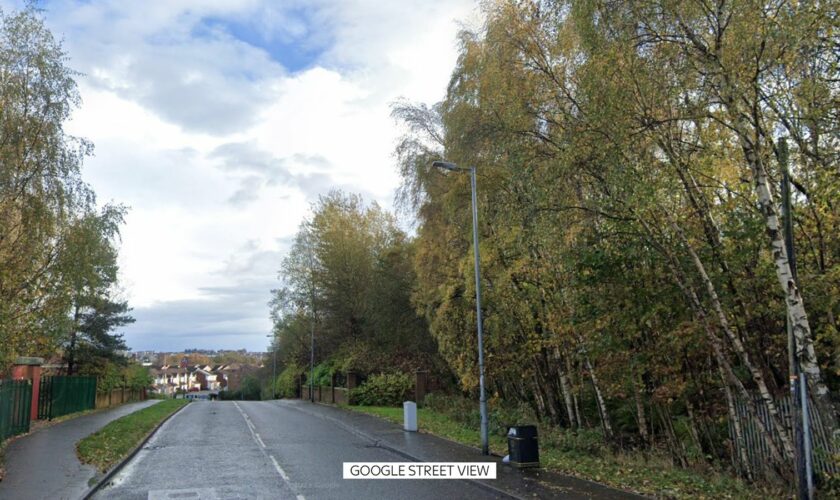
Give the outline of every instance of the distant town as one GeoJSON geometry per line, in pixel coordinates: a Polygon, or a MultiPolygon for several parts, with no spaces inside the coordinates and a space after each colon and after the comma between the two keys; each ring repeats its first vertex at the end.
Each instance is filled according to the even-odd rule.
{"type": "Polygon", "coordinates": [[[154,393],[169,396],[186,393],[205,392],[216,395],[219,391],[241,391],[243,380],[249,375],[253,375],[263,366],[264,352],[250,352],[244,349],[233,350],[187,349],[179,352],[135,351],[126,352],[126,356],[132,361],[148,368],[153,381],[151,388],[154,393]]]}

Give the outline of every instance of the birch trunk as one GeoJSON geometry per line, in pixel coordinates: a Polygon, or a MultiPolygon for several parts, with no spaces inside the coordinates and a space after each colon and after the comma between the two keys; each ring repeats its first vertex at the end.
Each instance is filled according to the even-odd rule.
{"type": "Polygon", "coordinates": [[[585,365],[589,374],[592,385],[595,393],[597,406],[606,438],[610,440],[613,436],[613,432],[606,406],[604,398],[601,391],[595,371],[591,363],[584,344],[579,335],[578,340],[585,365]]]}
{"type": "Polygon", "coordinates": [[[671,220],[671,225],[688,252],[705,286],[720,326],[730,341],[737,356],[748,370],[759,391],[760,396],[769,413],[773,426],[776,430],[782,445],[784,454],[787,459],[793,459],[794,453],[791,438],[787,431],[787,427],[783,423],[773,397],[766,383],[763,373],[752,361],[740,338],[731,328],[716,291],[715,287],[707,273],[704,265],[690,244],[681,228],[671,220]]]}
{"type": "Polygon", "coordinates": [[[636,412],[638,427],[640,436],[646,444],[650,445],[651,444],[649,431],[645,413],[644,406],[642,399],[640,385],[638,379],[634,378],[633,383],[633,390],[636,412]]]}
{"type": "MultiPolygon", "coordinates": [[[[749,141],[738,132],[745,155],[753,173],[755,189],[770,241],[776,274],[782,291],[785,297],[792,325],[797,355],[801,370],[807,374],[809,382],[814,392],[815,399],[824,403],[826,408],[831,408],[828,389],[823,381],[813,345],[813,339],[807,314],[801,294],[792,273],[784,240],[783,232],[767,178],[766,169],[749,141]]],[[[832,432],[837,427],[831,412],[832,432]]]]}
{"type": "Polygon", "coordinates": [[[680,21],[681,29],[704,60],[711,65],[719,80],[719,95],[730,121],[730,127],[736,135],[753,178],[754,187],[769,239],[777,278],[786,302],[791,323],[800,370],[807,374],[808,382],[830,437],[835,438],[838,428],[836,417],[828,388],[824,382],[813,345],[813,338],[804,302],[792,272],[777,209],[768,180],[767,169],[758,149],[763,136],[767,135],[755,116],[755,123],[750,123],[739,105],[742,100],[747,101],[747,105],[757,107],[756,96],[751,99],[738,91],[729,72],[719,59],[720,46],[716,46],[714,51],[710,51],[697,34],[680,21]]]}
{"type": "Polygon", "coordinates": [[[750,91],[742,93],[733,81],[734,74],[720,61],[722,32],[718,34],[717,43],[708,47],[703,38],[678,17],[679,27],[702,63],[708,65],[709,74],[715,75],[718,85],[717,93],[729,119],[728,127],[734,131],[751,173],[755,191],[768,235],[777,278],[786,302],[794,338],[796,354],[801,370],[808,375],[808,382],[828,433],[834,439],[838,429],[835,411],[830,400],[830,393],[823,380],[813,345],[813,337],[803,300],[796,281],[793,276],[784,241],[782,228],[768,179],[767,170],[759,150],[761,142],[769,135],[760,122],[755,110],[761,107],[754,82],[745,82],[750,91]],[[752,116],[753,122],[749,121],[748,116],[752,116]],[[742,102],[747,110],[742,110],[742,102]]]}
{"type": "Polygon", "coordinates": [[[557,362],[559,376],[559,380],[562,394],[564,401],[565,408],[569,423],[569,428],[577,427],[577,425],[572,402],[572,397],[569,386],[568,378],[566,374],[565,364],[560,352],[559,348],[555,348],[554,356],[557,362]]]}
{"type": "Polygon", "coordinates": [[[711,345],[713,354],[718,365],[725,377],[738,391],[750,409],[751,415],[763,438],[770,452],[771,458],[782,476],[789,475],[789,468],[784,466],[785,462],[769,430],[758,416],[759,412],[751,395],[737,376],[724,355],[722,343],[708,321],[706,313],[695,291],[687,285],[688,281],[679,266],[673,254],[665,247],[657,243],[653,229],[641,218],[636,218],[651,238],[653,242],[666,258],[666,262],[675,283],[687,298],[689,304],[700,323],[711,345]]]}

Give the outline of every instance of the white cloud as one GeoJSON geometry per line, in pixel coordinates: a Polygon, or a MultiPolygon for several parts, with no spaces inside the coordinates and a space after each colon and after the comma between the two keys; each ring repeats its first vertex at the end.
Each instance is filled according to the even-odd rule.
{"type": "Polygon", "coordinates": [[[260,349],[266,345],[269,290],[277,285],[276,273],[290,240],[317,195],[334,187],[362,193],[389,207],[399,181],[391,154],[398,135],[388,107],[396,98],[433,102],[442,98],[456,57],[456,34],[462,22],[471,22],[476,10],[472,2],[291,1],[287,2],[249,1],[130,2],[107,0],[87,2],[48,2],[45,16],[52,30],[64,38],[72,66],[86,74],[78,79],[84,102],[68,129],[94,141],[97,155],[88,161],[84,175],[104,201],[122,202],[132,207],[123,231],[121,261],[124,284],[139,321],[125,330],[129,345],[135,349],[205,347],[260,349]]]}

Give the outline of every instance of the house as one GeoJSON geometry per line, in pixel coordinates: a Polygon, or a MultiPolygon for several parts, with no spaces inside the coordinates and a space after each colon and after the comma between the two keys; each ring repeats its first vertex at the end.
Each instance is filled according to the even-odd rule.
{"type": "Polygon", "coordinates": [[[164,365],[159,367],[151,367],[150,372],[154,378],[153,383],[153,388],[155,392],[162,394],[171,395],[175,394],[178,390],[187,391],[200,390],[200,384],[196,376],[196,368],[192,367],[182,368],[176,365],[164,365]]]}
{"type": "Polygon", "coordinates": [[[205,366],[196,369],[194,373],[197,381],[201,390],[217,391],[221,389],[225,380],[224,375],[213,370],[213,368],[209,366],[205,366]]]}
{"type": "Polygon", "coordinates": [[[153,385],[154,391],[161,394],[172,395],[180,391],[189,392],[203,390],[215,391],[226,390],[238,390],[241,386],[242,380],[248,375],[256,371],[259,367],[253,365],[237,363],[209,365],[195,365],[184,368],[177,365],[165,365],[150,368],[150,372],[154,378],[153,385]]]}

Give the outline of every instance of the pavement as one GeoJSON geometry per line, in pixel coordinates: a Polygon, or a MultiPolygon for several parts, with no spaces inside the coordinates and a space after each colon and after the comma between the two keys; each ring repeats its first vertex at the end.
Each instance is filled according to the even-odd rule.
{"type": "Polygon", "coordinates": [[[71,419],[39,429],[30,434],[9,442],[5,452],[6,475],[0,483],[0,499],[28,500],[33,499],[77,499],[83,496],[99,473],[95,467],[81,463],[77,458],[75,448],[78,441],[102,428],[108,423],[120,417],[159,402],[157,399],[125,404],[113,409],[96,412],[71,419]]]}
{"type": "Polygon", "coordinates": [[[497,465],[497,479],[481,481],[451,480],[378,479],[342,480],[342,463],[347,462],[402,462],[415,461],[460,462],[500,461],[498,457],[483,457],[478,450],[422,433],[406,433],[398,426],[373,417],[332,407],[295,400],[274,401],[195,401],[165,423],[137,454],[93,497],[101,499],[217,499],[240,498],[348,499],[403,498],[435,499],[448,498],[470,499],[487,498],[579,498],[612,499],[637,497],[590,482],[540,471],[520,471],[501,464],[497,465]]]}

